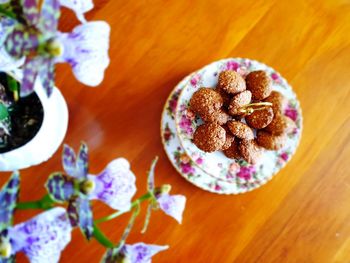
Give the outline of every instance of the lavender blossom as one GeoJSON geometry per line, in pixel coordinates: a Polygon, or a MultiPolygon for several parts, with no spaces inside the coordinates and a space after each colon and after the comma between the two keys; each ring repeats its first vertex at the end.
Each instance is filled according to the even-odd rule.
{"type": "Polygon", "coordinates": [[[131,200],[136,192],[136,188],[135,183],[136,179],[134,174],[131,171],[129,162],[123,158],[119,158],[109,163],[103,172],[96,176],[89,175],[88,178],[95,183],[95,188],[88,196],[90,200],[96,199],[101,201],[105,203],[114,209],[124,211],[129,211],[131,204],[131,200]]]}
{"type": "Polygon", "coordinates": [[[185,208],[186,200],[185,196],[181,195],[170,195],[166,193],[162,194],[160,194],[156,196],[157,202],[159,206],[159,207],[163,212],[172,217],[176,220],[181,224],[182,222],[182,218],[183,212],[185,208]]]}
{"type": "Polygon", "coordinates": [[[73,226],[79,225],[85,234],[87,238],[91,238],[92,232],[93,217],[89,201],[97,199],[105,203],[115,209],[126,211],[130,209],[131,200],[136,191],[135,180],[135,176],[130,170],[130,166],[127,160],[120,158],[113,161],[99,175],[95,176],[88,174],[88,150],[86,145],[82,144],[77,158],[72,148],[66,145],[64,146],[63,155],[63,166],[67,175],[60,173],[55,173],[50,176],[46,184],[47,191],[52,198],[59,202],[68,202],[68,212],[73,226]]]}
{"type": "Polygon", "coordinates": [[[164,185],[159,188],[155,188],[155,182],[154,177],[155,171],[155,167],[158,159],[155,159],[152,164],[148,176],[148,191],[153,194],[158,206],[163,212],[177,220],[181,225],[182,221],[182,215],[185,208],[186,201],[186,197],[182,195],[168,195],[171,189],[171,185],[164,185]]]}
{"type": "Polygon", "coordinates": [[[50,262],[58,262],[61,252],[70,241],[72,229],[67,216],[66,211],[62,208],[55,208],[45,212],[23,223],[12,226],[14,212],[18,197],[20,182],[20,177],[18,172],[14,172],[9,180],[0,191],[0,263],[14,262],[14,257],[16,253],[23,251],[32,263],[43,263],[50,259],[50,262]]]}
{"type": "Polygon", "coordinates": [[[110,62],[108,54],[110,33],[110,27],[105,21],[95,21],[93,22],[89,22],[75,27],[71,33],[58,33],[56,39],[60,43],[62,44],[63,52],[60,56],[56,58],[56,62],[68,62],[72,67],[73,73],[78,80],[84,84],[90,86],[96,86],[100,84],[104,77],[104,73],[110,62]]]}
{"type": "Polygon", "coordinates": [[[65,209],[57,207],[40,214],[28,221],[17,225],[9,229],[9,236],[12,248],[12,254],[22,251],[25,253],[31,262],[40,263],[45,263],[49,260],[53,263],[58,262],[60,257],[61,252],[71,240],[71,234],[72,228],[68,219],[65,209]]]}
{"type": "Polygon", "coordinates": [[[60,3],[59,0],[45,0],[39,9],[37,1],[23,0],[22,9],[19,15],[24,18],[25,24],[17,23],[7,36],[4,45],[7,53],[16,60],[25,57],[23,68],[23,76],[21,88],[21,96],[25,96],[33,91],[35,81],[39,77],[49,97],[54,87],[55,67],[55,63],[66,62],[72,66],[74,74],[79,81],[89,86],[96,86],[100,84],[104,77],[104,72],[109,64],[109,58],[108,53],[109,45],[110,27],[107,23],[102,21],[89,22],[78,26],[70,33],[62,33],[57,31],[58,19],[60,15],[60,4],[70,6],[80,10],[88,10],[91,6],[90,1],[65,0],[60,3]]]}
{"type": "Polygon", "coordinates": [[[76,14],[77,18],[82,22],[86,22],[86,20],[83,14],[93,9],[94,5],[92,0],[60,0],[61,7],[62,6],[63,6],[73,10],[76,14]]]}
{"type": "Polygon", "coordinates": [[[117,263],[121,262],[140,263],[151,263],[151,258],[156,254],[169,248],[167,246],[151,245],[143,243],[137,243],[132,245],[125,245],[121,248],[109,249],[103,258],[102,263],[117,263]]]}

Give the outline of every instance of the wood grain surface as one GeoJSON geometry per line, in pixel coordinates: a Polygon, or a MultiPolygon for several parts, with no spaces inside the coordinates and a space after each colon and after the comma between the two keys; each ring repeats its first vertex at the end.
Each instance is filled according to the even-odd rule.
{"type": "MultiPolygon", "coordinates": [[[[68,65],[58,66],[57,85],[62,91],[69,105],[70,115],[69,128],[65,141],[77,148],[82,139],[90,146],[90,171],[97,174],[112,159],[121,156],[128,158],[137,177],[138,197],[145,192],[146,172],[153,157],[159,154],[160,160],[156,170],[157,184],[170,183],[173,187],[172,193],[186,194],[188,200],[182,226],[160,212],[153,213],[149,231],[140,235],[145,207],[128,241],[130,243],[141,241],[158,244],[168,244],[170,249],[155,256],[152,262],[203,262],[268,263],[272,262],[319,263],[350,263],[350,24],[350,0],[311,1],[299,0],[288,1],[249,0],[241,1],[223,0],[159,1],[94,0],[96,8],[87,15],[88,20],[107,20],[112,26],[110,55],[111,62],[102,85],[97,88],[88,88],[76,82],[68,65]],[[301,103],[304,119],[304,128],[301,143],[293,159],[272,181],[258,190],[238,196],[222,196],[206,192],[193,186],[176,173],[163,151],[159,131],[161,111],[168,94],[185,75],[213,61],[228,57],[245,57],[262,61],[279,71],[293,86],[301,103]]],[[[45,193],[43,185],[51,171],[61,170],[60,150],[48,162],[23,171],[21,200],[36,200],[45,193]]],[[[105,250],[95,241],[87,243],[76,228],[71,242],[62,255],[61,262],[99,262],[105,250]]],[[[129,216],[123,216],[115,221],[104,223],[101,227],[113,241],[117,242],[129,216]]],[[[67,11],[62,16],[60,29],[68,31],[77,24],[74,14],[67,11]]],[[[106,215],[112,210],[100,203],[94,203],[95,217],[106,215]]],[[[40,212],[16,212],[16,221],[20,222],[40,212]]],[[[1,185],[10,173],[2,173],[0,179],[1,185]]],[[[19,262],[26,262],[25,256],[19,255],[19,262]]]]}

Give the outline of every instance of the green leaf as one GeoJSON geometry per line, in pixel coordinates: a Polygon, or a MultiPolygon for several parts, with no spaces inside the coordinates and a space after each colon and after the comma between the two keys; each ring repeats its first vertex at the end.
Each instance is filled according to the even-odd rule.
{"type": "Polygon", "coordinates": [[[7,75],[7,81],[8,89],[13,92],[15,92],[19,90],[19,85],[17,81],[13,78],[11,76],[7,75]]]}
{"type": "Polygon", "coordinates": [[[7,107],[2,103],[0,101],[0,121],[1,121],[7,118],[9,115],[7,107]]]}

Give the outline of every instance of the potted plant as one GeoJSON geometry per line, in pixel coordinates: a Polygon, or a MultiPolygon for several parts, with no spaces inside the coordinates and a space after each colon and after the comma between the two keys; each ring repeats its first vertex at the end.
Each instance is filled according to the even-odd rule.
{"type": "Polygon", "coordinates": [[[51,157],[63,140],[67,129],[68,119],[68,112],[66,102],[54,84],[55,68],[55,63],[69,63],[72,67],[74,74],[79,81],[90,86],[98,86],[103,79],[104,72],[109,63],[108,53],[110,29],[109,25],[103,21],[86,22],[83,13],[94,7],[91,1],[50,0],[38,1],[0,0],[0,157],[0,171],[7,171],[24,168],[41,163],[51,157]],[[69,7],[76,12],[77,16],[82,23],[74,28],[71,33],[59,32],[57,29],[61,6],[69,7]]]}
{"type": "Polygon", "coordinates": [[[55,87],[50,98],[46,95],[39,82],[36,83],[35,91],[24,97],[19,97],[18,92],[20,84],[11,73],[0,72],[0,171],[9,171],[21,169],[38,164],[49,159],[58,148],[63,140],[67,129],[68,121],[68,111],[66,103],[59,90],[55,87]]]}

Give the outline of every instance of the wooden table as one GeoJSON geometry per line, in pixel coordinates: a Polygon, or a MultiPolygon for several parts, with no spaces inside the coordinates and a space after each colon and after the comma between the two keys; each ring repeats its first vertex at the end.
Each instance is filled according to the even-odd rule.
{"type": "MultiPolygon", "coordinates": [[[[77,147],[82,139],[90,145],[91,172],[99,172],[113,158],[123,156],[130,160],[133,170],[137,175],[138,197],[145,192],[146,172],[153,157],[159,154],[160,160],[156,170],[157,184],[170,183],[173,187],[172,193],[186,194],[188,200],[182,226],[160,212],[153,214],[149,231],[144,235],[140,234],[145,207],[128,241],[171,245],[170,249],[154,257],[154,262],[247,262],[346,263],[350,262],[350,99],[350,2],[345,0],[311,1],[298,0],[290,1],[233,0],[151,1],[94,0],[96,8],[86,16],[91,20],[107,20],[112,26],[110,57],[111,62],[102,85],[98,88],[89,88],[77,83],[68,66],[58,66],[57,84],[67,99],[70,111],[69,129],[65,142],[77,147]],[[277,69],[293,86],[301,102],[304,118],[304,129],[300,146],[290,163],[271,182],[257,190],[240,196],[220,196],[198,189],[179,176],[167,159],[160,140],[159,125],[162,107],[170,91],[184,76],[208,63],[221,58],[238,56],[259,60],[277,69]]],[[[44,194],[43,184],[51,171],[61,170],[60,151],[44,164],[23,171],[21,200],[35,200],[44,194]]],[[[63,253],[61,262],[98,262],[105,250],[94,240],[87,244],[79,230],[74,230],[72,242],[63,253]]],[[[113,241],[117,242],[129,216],[123,216],[115,221],[105,223],[101,227],[113,241]]],[[[77,23],[74,15],[67,11],[62,18],[61,25],[64,30],[70,29],[77,23]]],[[[102,203],[95,203],[94,212],[97,218],[112,212],[102,203]]],[[[16,221],[22,221],[39,212],[17,212],[16,221]]],[[[21,254],[19,262],[26,262],[21,254]]]]}

